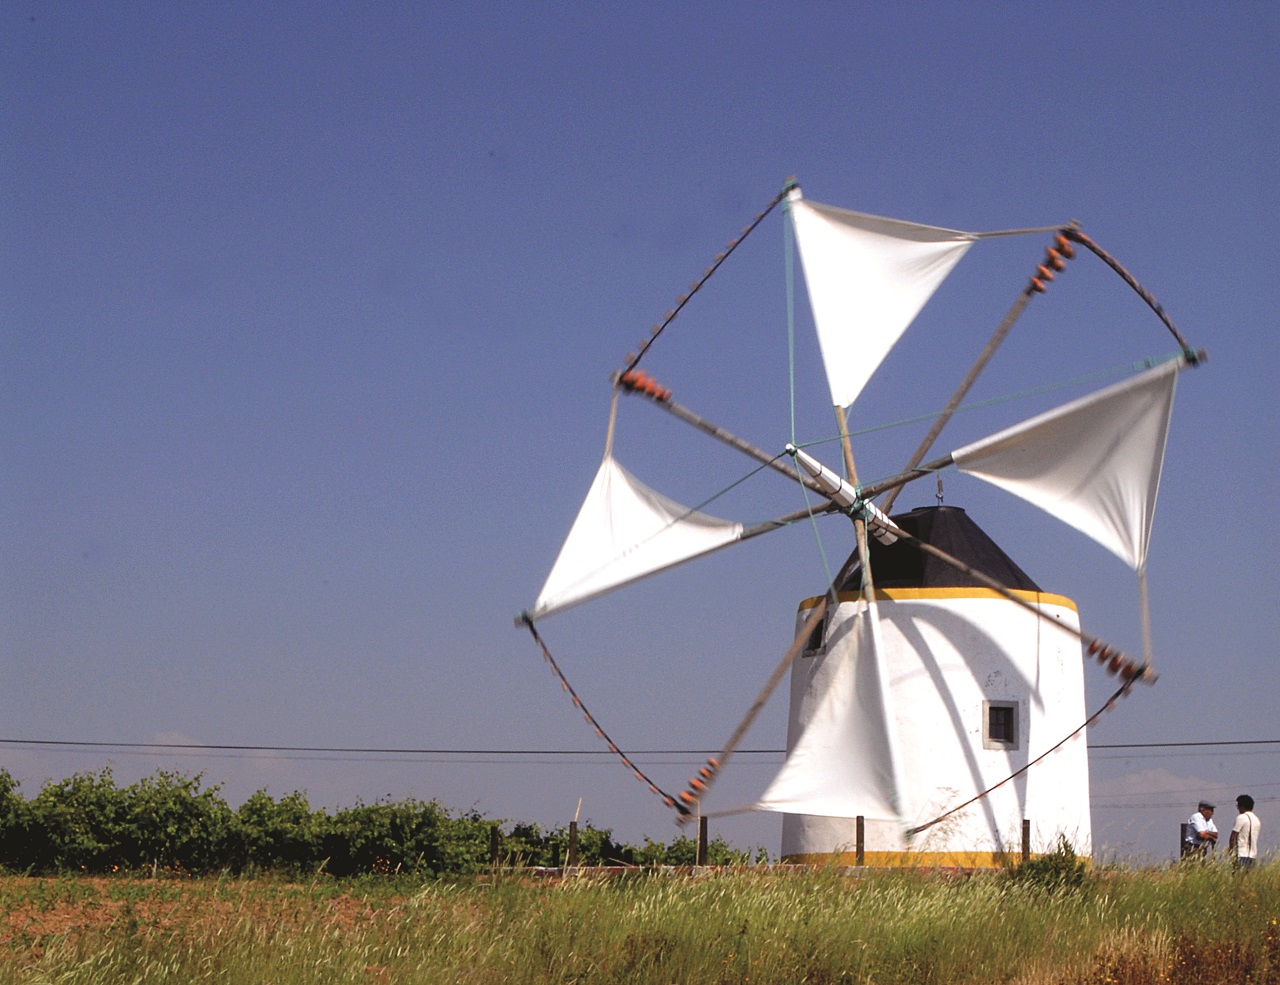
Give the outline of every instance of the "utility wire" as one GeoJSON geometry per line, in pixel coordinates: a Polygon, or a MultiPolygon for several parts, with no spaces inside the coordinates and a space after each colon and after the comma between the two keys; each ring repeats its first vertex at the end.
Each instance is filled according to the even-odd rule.
{"type": "MultiPolygon", "coordinates": [[[[90,741],[0,738],[0,745],[14,746],[55,747],[73,749],[154,750],[190,752],[249,752],[362,755],[500,756],[516,757],[549,756],[612,756],[611,751],[599,749],[538,749],[366,747],[282,746],[269,745],[90,741]]],[[[1221,740],[1123,743],[1091,743],[1086,747],[1091,750],[1154,749],[1178,749],[1216,747],[1280,746],[1280,738],[1256,740],[1221,740]]],[[[661,748],[635,750],[632,755],[705,757],[720,752],[713,749],[661,748]]],[[[784,755],[784,748],[738,749],[735,754],[752,755],[784,755]]]]}

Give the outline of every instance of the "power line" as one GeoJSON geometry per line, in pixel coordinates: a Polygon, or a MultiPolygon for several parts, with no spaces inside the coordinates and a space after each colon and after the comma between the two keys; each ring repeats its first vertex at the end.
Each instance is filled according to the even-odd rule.
{"type": "MultiPolygon", "coordinates": [[[[113,742],[0,738],[0,745],[148,751],[163,750],[187,753],[204,752],[261,752],[276,753],[368,755],[497,756],[613,756],[609,750],[565,749],[437,748],[285,746],[225,744],[113,742]]],[[[635,755],[707,756],[717,753],[715,749],[646,749],[635,751],[635,755]]],[[[740,749],[743,754],[769,755],[783,754],[785,749],[740,749]]]]}
{"type": "MultiPolygon", "coordinates": [[[[0,745],[27,747],[52,747],[70,749],[96,749],[130,752],[164,751],[188,755],[202,753],[271,753],[283,755],[318,755],[359,757],[376,756],[422,756],[557,757],[610,757],[612,752],[601,749],[546,749],[407,747],[350,747],[138,742],[121,742],[0,738],[0,745]]],[[[1164,749],[1186,749],[1190,748],[1280,746],[1280,739],[1259,740],[1226,740],[1088,744],[1089,750],[1164,749]]],[[[683,749],[664,748],[635,750],[633,755],[702,757],[718,754],[716,749],[683,749]]],[[[784,748],[739,749],[737,755],[783,755],[784,748]]]]}
{"type": "Polygon", "coordinates": [[[1088,744],[1089,749],[1171,748],[1181,748],[1223,746],[1237,746],[1280,745],[1280,739],[1270,739],[1268,740],[1229,740],[1138,743],[1088,744]]]}

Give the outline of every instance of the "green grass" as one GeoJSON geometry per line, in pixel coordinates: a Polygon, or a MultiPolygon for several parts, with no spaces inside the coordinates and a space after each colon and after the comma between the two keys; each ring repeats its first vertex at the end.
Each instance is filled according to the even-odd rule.
{"type": "Polygon", "coordinates": [[[285,983],[661,983],[1012,983],[1036,985],[1280,983],[1280,866],[1265,866],[1247,875],[1210,865],[1160,870],[1090,872],[1080,884],[1055,887],[998,873],[958,876],[917,871],[846,873],[835,871],[742,870],[704,875],[639,875],[538,880],[510,872],[457,881],[378,877],[349,880],[83,878],[0,878],[0,982],[190,983],[195,981],[285,983]]]}

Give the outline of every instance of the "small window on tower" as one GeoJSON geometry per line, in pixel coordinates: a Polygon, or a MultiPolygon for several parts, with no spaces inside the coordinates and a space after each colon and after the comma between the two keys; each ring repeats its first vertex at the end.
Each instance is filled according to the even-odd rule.
{"type": "Polygon", "coordinates": [[[997,701],[985,701],[984,706],[984,749],[1015,749],[1019,747],[1017,702],[997,701]]]}
{"type": "Polygon", "coordinates": [[[818,624],[811,633],[809,638],[806,642],[803,656],[813,656],[823,652],[825,639],[825,631],[829,612],[818,624]]]}

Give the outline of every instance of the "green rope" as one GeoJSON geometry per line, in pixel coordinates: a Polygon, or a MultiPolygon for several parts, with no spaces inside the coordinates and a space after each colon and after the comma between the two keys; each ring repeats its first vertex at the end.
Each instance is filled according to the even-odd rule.
{"type": "MultiPolygon", "coordinates": [[[[786,287],[790,431],[792,444],[799,447],[796,437],[796,398],[794,265],[795,241],[791,205],[789,197],[784,203],[784,255],[786,287]]],[[[827,582],[831,582],[834,578],[819,530],[807,487],[800,483],[806,509],[827,582]]]]}
{"type": "Polygon", "coordinates": [[[789,370],[790,408],[790,437],[794,445],[796,437],[796,404],[795,329],[794,267],[793,256],[794,252],[793,219],[789,198],[784,205],[784,219],[783,223],[787,318],[787,335],[789,370]]]}
{"type": "MultiPolygon", "coordinates": [[[[749,480],[769,466],[765,464],[760,464],[725,487],[705,499],[695,506],[688,509],[686,513],[672,521],[668,527],[682,521],[692,514],[700,512],[707,506],[749,480]]],[[[782,457],[780,453],[774,457],[773,462],[782,457]]]]}

